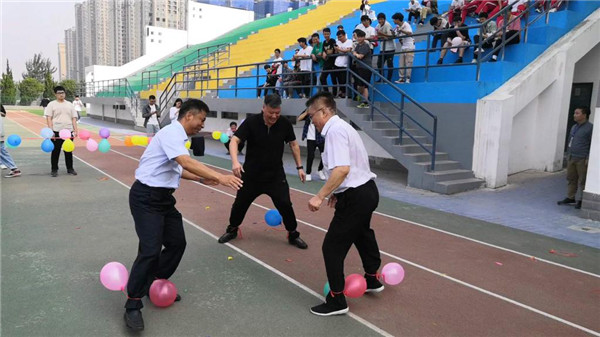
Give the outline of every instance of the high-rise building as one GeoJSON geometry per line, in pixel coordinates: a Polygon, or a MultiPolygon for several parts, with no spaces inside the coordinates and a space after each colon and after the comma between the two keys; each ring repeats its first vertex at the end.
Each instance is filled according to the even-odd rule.
{"type": "Polygon", "coordinates": [[[58,69],[59,81],[65,80],[67,77],[67,71],[66,58],[67,58],[66,54],[65,43],[58,43],[58,69]]]}
{"type": "Polygon", "coordinates": [[[76,36],[76,30],[74,27],[69,29],[65,30],[65,42],[66,64],[66,79],[72,79],[77,80],[77,59],[76,36]]]}

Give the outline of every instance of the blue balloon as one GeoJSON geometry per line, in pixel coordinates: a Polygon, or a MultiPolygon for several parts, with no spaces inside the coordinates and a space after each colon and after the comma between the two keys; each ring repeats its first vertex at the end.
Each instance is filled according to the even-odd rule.
{"type": "Polygon", "coordinates": [[[330,287],[329,282],[326,282],[324,286],[323,293],[325,298],[326,296],[327,298],[327,296],[330,292],[330,287]]]}
{"type": "Polygon", "coordinates": [[[98,149],[100,152],[105,153],[109,152],[111,146],[109,142],[106,138],[104,138],[99,142],[98,149]]]}
{"type": "Polygon", "coordinates": [[[265,217],[265,222],[270,226],[274,227],[280,225],[282,221],[282,218],[278,210],[274,209],[275,210],[270,210],[266,212],[265,217]]]}
{"type": "Polygon", "coordinates": [[[50,139],[46,139],[42,142],[41,146],[41,150],[47,153],[49,153],[53,151],[54,150],[54,146],[53,142],[50,139]]]}
{"type": "Polygon", "coordinates": [[[46,127],[41,130],[41,137],[46,139],[54,137],[54,133],[52,129],[46,127]]]}
{"type": "Polygon", "coordinates": [[[226,133],[222,133],[220,137],[220,141],[224,144],[228,142],[229,141],[229,137],[226,133]]]}
{"type": "Polygon", "coordinates": [[[21,143],[21,139],[20,136],[16,135],[11,135],[7,138],[7,142],[10,146],[14,147],[18,147],[21,143]]]}

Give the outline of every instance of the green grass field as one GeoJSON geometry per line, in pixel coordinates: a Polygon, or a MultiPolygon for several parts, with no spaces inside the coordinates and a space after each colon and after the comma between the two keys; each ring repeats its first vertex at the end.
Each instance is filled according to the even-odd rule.
{"type": "MultiPolygon", "coordinates": [[[[40,116],[43,116],[43,108],[39,107],[18,107],[19,111],[20,110],[26,111],[40,116]]],[[[86,111],[84,108],[81,113],[81,116],[84,117],[86,116],[86,111]]]]}

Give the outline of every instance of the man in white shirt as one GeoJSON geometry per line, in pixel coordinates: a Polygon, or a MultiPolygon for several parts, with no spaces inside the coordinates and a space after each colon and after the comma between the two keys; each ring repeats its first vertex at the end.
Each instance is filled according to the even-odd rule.
{"type": "Polygon", "coordinates": [[[73,103],[72,103],[77,113],[78,117],[77,116],[77,121],[79,121],[81,117],[81,112],[84,105],[80,99],[79,95],[76,95],[74,99],[73,103]]]}
{"type": "Polygon", "coordinates": [[[303,93],[301,94],[301,98],[308,97],[310,94],[312,88],[308,87],[310,86],[312,66],[312,47],[308,45],[306,38],[302,37],[297,39],[300,47],[299,51],[293,56],[293,60],[300,61],[300,72],[302,73],[300,76],[303,86],[308,86],[303,89],[303,93]]]}
{"type": "Polygon", "coordinates": [[[394,35],[401,38],[401,50],[399,66],[399,80],[395,81],[395,83],[410,83],[411,76],[414,57],[414,52],[415,48],[414,39],[409,35],[412,35],[412,28],[408,22],[403,21],[404,17],[402,13],[396,13],[391,17],[396,25],[394,31],[394,35]]]}
{"type": "MultiPolygon", "coordinates": [[[[72,103],[65,100],[66,92],[63,86],[56,86],[54,89],[56,100],[54,100],[47,105],[44,111],[48,127],[54,131],[54,136],[52,140],[54,147],[51,156],[51,177],[57,177],[58,167],[58,163],[64,140],[59,135],[59,131],[66,129],[71,131],[71,141],[78,135],[77,125],[77,113],[72,103]]],[[[67,173],[71,175],[78,175],[73,166],[73,153],[64,151],[67,173]]]]}
{"type": "MultiPolygon", "coordinates": [[[[349,56],[337,56],[334,63],[334,68],[335,70],[333,78],[335,79],[334,84],[339,86],[338,98],[346,98],[347,69],[349,65],[349,56]]],[[[347,38],[346,32],[343,30],[341,30],[336,33],[337,39],[335,50],[335,54],[346,54],[352,51],[353,44],[351,40],[347,38]]]]}
{"type": "Polygon", "coordinates": [[[142,117],[145,118],[144,122],[144,126],[146,130],[148,136],[152,136],[159,131],[159,123],[158,118],[160,118],[160,108],[158,104],[156,104],[156,97],[153,95],[149,95],[149,104],[144,107],[143,110],[142,117]]]}
{"type": "Polygon", "coordinates": [[[361,18],[361,24],[357,25],[356,28],[365,32],[365,38],[369,43],[371,49],[373,49],[377,39],[377,32],[374,27],[370,26],[372,22],[369,16],[363,15],[361,18]]]}
{"type": "MultiPolygon", "coordinates": [[[[377,63],[377,67],[381,75],[383,76],[383,63],[386,62],[388,70],[387,75],[387,79],[391,81],[393,73],[392,69],[394,66],[393,61],[394,55],[396,48],[394,37],[391,25],[386,21],[386,15],[383,13],[379,13],[377,17],[378,23],[376,28],[377,36],[381,41],[380,43],[381,47],[381,53],[378,57],[377,63]]],[[[381,82],[380,78],[377,82],[381,82]]]]}
{"type": "Polygon", "coordinates": [[[407,21],[410,25],[410,23],[413,17],[415,20],[415,25],[418,21],[420,16],[421,8],[419,1],[415,0],[410,0],[408,8],[404,10],[409,13],[409,16],[407,21]]]}
{"type": "Polygon", "coordinates": [[[281,50],[278,48],[274,50],[274,55],[275,57],[272,64],[272,67],[276,69],[277,80],[276,83],[275,88],[276,86],[276,92],[280,93],[283,83],[282,74],[283,68],[282,63],[283,59],[281,56],[281,50]]]}
{"type": "MultiPolygon", "coordinates": [[[[185,250],[186,242],[181,213],[175,207],[176,201],[172,193],[179,187],[181,178],[198,182],[208,185],[225,185],[237,191],[242,185],[242,180],[232,175],[224,175],[191,158],[185,144],[189,136],[196,134],[203,128],[209,108],[203,101],[189,98],[181,107],[178,119],[158,132],[146,149],[140,159],[139,166],[135,172],[136,180],[130,189],[129,200],[130,208],[135,224],[135,229],[139,239],[138,254],[132,267],[127,285],[127,300],[125,305],[126,311],[124,317],[127,327],[136,331],[144,330],[144,324],[141,312],[143,305],[141,299],[148,294],[149,288],[154,279],[168,279],[176,271],[185,250]]],[[[178,293],[176,301],[182,300],[178,293]]]]}
{"type": "Polygon", "coordinates": [[[327,204],[336,210],[325,237],[322,248],[330,291],[326,296],[326,303],[310,308],[313,314],[323,316],[340,315],[349,311],[343,291],[345,287],[344,270],[344,260],[353,243],[358,251],[364,268],[367,287],[366,292],[381,292],[384,288],[377,278],[377,272],[381,264],[380,254],[375,234],[371,227],[371,217],[379,202],[379,193],[374,180],[377,176],[370,170],[368,153],[357,131],[350,125],[336,115],[337,110],[335,100],[330,93],[320,92],[307,101],[308,113],[317,129],[325,136],[325,151],[323,155],[324,169],[327,181],[317,194],[310,199],[308,205],[309,210],[315,212],[319,210],[324,200],[329,197],[327,204]]]}

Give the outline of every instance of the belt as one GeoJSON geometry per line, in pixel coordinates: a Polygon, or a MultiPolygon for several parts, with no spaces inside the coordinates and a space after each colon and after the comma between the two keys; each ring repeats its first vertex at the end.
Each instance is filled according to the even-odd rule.
{"type": "Polygon", "coordinates": [[[172,194],[174,193],[176,189],[174,188],[156,187],[149,186],[143,183],[138,180],[136,180],[135,183],[138,184],[147,189],[151,189],[159,191],[163,193],[167,193],[172,194]]]}

